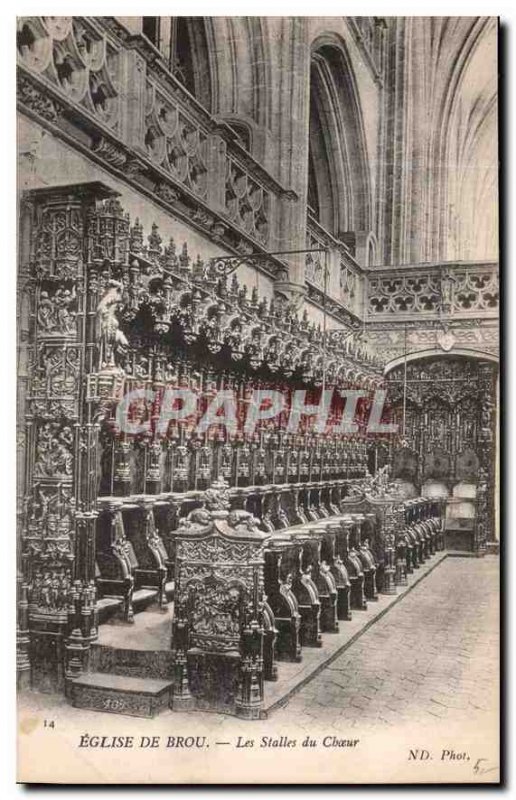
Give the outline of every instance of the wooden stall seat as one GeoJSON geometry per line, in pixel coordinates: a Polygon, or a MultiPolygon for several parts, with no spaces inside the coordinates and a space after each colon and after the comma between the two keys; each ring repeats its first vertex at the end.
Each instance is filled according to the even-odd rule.
{"type": "Polygon", "coordinates": [[[301,567],[304,573],[309,575],[317,590],[320,606],[320,621],[321,631],[334,633],[339,631],[337,612],[337,587],[333,576],[327,564],[321,564],[321,546],[324,529],[315,524],[311,526],[302,526],[301,530],[293,534],[294,540],[302,545],[301,567]]]}
{"type": "Polygon", "coordinates": [[[276,663],[276,642],[278,635],[274,613],[266,600],[263,604],[264,637],[263,644],[263,676],[264,680],[276,681],[278,678],[278,669],[276,663]]]}
{"type": "Polygon", "coordinates": [[[97,593],[99,600],[99,622],[103,622],[110,611],[120,612],[124,621],[129,623],[133,621],[133,609],[132,600],[135,582],[132,566],[131,546],[126,537],[120,511],[120,504],[99,515],[96,527],[96,561],[95,565],[97,593]]]}
{"type": "MultiPolygon", "coordinates": [[[[347,488],[327,482],[282,486],[239,487],[234,492],[218,484],[212,495],[207,491],[206,504],[181,519],[177,534],[181,555],[176,563],[176,580],[183,580],[183,589],[179,591],[174,622],[173,647],[178,672],[173,704],[176,708],[194,707],[228,711],[234,702],[235,713],[255,715],[250,705],[252,694],[263,696],[263,681],[276,680],[283,661],[302,661],[304,647],[321,648],[326,635],[339,631],[339,623],[351,619],[352,609],[366,609],[368,601],[378,600],[380,590],[393,595],[407,580],[407,574],[436,551],[441,523],[439,501],[420,498],[405,500],[387,495],[369,504],[359,492],[346,494],[347,488]],[[261,570],[263,590],[261,601],[253,589],[254,621],[246,622],[241,634],[233,626],[224,604],[233,604],[245,584],[249,585],[249,574],[261,570]],[[245,652],[256,664],[258,681],[246,700],[245,711],[234,694],[233,677],[243,669],[245,652]],[[216,673],[225,680],[223,694],[214,690],[212,675],[216,673]],[[205,566],[192,583],[191,574],[200,566],[192,556],[196,552],[205,566]],[[210,581],[224,583],[226,594],[214,594],[210,581]],[[236,643],[226,650],[225,631],[231,631],[236,643]],[[244,553],[256,546],[256,559],[248,560],[244,553]],[[220,577],[209,572],[214,557],[220,577]],[[220,622],[216,618],[218,606],[222,606],[220,622]],[[202,598],[210,598],[209,608],[202,598]]],[[[147,544],[150,530],[142,525],[127,538],[136,543],[145,528],[147,544]]],[[[246,605],[242,605],[243,619],[247,619],[246,605]]]]}
{"type": "Polygon", "coordinates": [[[276,650],[276,655],[279,660],[301,661],[301,651],[300,632],[301,618],[298,602],[292,588],[293,578],[288,559],[281,559],[291,545],[290,537],[283,539],[276,535],[270,542],[265,553],[264,581],[267,600],[269,606],[274,616],[277,631],[276,650]]]}
{"type": "Polygon", "coordinates": [[[165,561],[166,552],[162,541],[156,532],[151,504],[126,504],[122,511],[126,535],[131,548],[131,556],[132,570],[135,581],[135,592],[133,598],[133,606],[137,603],[139,607],[146,607],[151,604],[157,603],[158,607],[163,610],[167,602],[166,594],[167,568],[165,561]]]}
{"type": "Polygon", "coordinates": [[[134,612],[156,604],[162,611],[173,594],[172,564],[164,544],[155,527],[151,504],[125,504],[120,500],[102,500],[96,530],[96,581],[99,599],[100,622],[106,621],[109,609],[119,611],[124,622],[133,622],[134,612]]]}
{"type": "Polygon", "coordinates": [[[301,646],[314,647],[322,647],[322,642],[320,621],[321,609],[321,603],[317,587],[312,578],[312,566],[309,559],[303,557],[303,541],[291,540],[283,555],[282,562],[284,568],[292,577],[292,590],[297,602],[301,620],[300,629],[300,640],[301,646]]]}
{"type": "Polygon", "coordinates": [[[332,573],[335,582],[337,594],[337,620],[351,620],[352,616],[350,600],[351,584],[347,570],[337,550],[337,544],[338,538],[341,534],[341,527],[339,523],[330,519],[325,527],[322,535],[321,550],[321,557],[322,561],[332,573]]]}

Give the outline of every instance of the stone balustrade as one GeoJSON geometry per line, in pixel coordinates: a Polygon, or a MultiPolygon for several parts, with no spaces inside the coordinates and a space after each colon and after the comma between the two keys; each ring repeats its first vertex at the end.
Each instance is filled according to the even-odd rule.
{"type": "Polygon", "coordinates": [[[372,320],[388,319],[395,316],[397,321],[418,318],[424,320],[438,317],[464,319],[479,317],[484,318],[497,318],[499,306],[498,262],[444,262],[437,264],[426,264],[376,268],[369,271],[367,283],[366,318],[372,320]]]}
{"type": "MultiPolygon", "coordinates": [[[[247,152],[230,126],[212,115],[187,91],[145,37],[130,33],[121,21],[113,17],[21,17],[18,21],[17,51],[19,72],[18,85],[18,104],[23,111],[44,125],[51,123],[55,130],[115,174],[120,175],[223,247],[244,255],[255,250],[277,251],[282,207],[286,213],[296,195],[282,185],[247,152]]],[[[268,267],[281,274],[287,267],[273,258],[268,267]]]]}

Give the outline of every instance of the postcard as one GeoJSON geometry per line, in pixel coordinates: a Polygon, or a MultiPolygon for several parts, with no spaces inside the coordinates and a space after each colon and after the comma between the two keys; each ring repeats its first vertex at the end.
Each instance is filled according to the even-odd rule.
{"type": "Polygon", "coordinates": [[[17,19],[18,212],[17,575],[18,782],[32,784],[498,784],[500,780],[500,716],[498,132],[498,19],[493,17],[160,17],[42,16],[17,19]]]}

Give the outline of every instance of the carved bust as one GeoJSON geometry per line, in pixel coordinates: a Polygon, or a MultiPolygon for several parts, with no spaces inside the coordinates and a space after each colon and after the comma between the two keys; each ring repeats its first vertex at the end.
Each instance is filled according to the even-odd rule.
{"type": "Polygon", "coordinates": [[[205,493],[205,502],[206,508],[210,511],[224,511],[229,509],[229,488],[227,482],[223,479],[217,479],[205,493]]]}

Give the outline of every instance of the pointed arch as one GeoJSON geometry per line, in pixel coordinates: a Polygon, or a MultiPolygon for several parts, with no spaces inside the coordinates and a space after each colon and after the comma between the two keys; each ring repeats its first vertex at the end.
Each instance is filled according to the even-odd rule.
{"type": "Polygon", "coordinates": [[[427,359],[453,359],[459,356],[478,361],[486,361],[496,363],[500,362],[498,358],[490,353],[483,351],[465,348],[454,348],[447,352],[435,348],[410,352],[405,356],[400,356],[388,362],[384,368],[384,376],[387,376],[395,368],[404,364],[406,359],[406,363],[427,359]]]}
{"type": "Polygon", "coordinates": [[[344,42],[337,34],[327,33],[318,37],[312,44],[309,140],[309,196],[320,223],[333,234],[340,237],[347,233],[372,230],[372,203],[366,139],[358,89],[350,57],[344,42]]]}
{"type": "Polygon", "coordinates": [[[207,32],[206,21],[205,17],[176,17],[175,21],[176,31],[175,44],[176,48],[174,70],[176,75],[190,92],[207,109],[211,112],[214,102],[214,76],[213,65],[210,55],[211,51],[207,32]]]}

